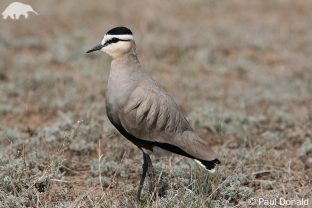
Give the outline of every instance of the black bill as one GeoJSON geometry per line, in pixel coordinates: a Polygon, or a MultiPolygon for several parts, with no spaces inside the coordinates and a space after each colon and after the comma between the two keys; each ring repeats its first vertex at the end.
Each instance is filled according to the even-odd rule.
{"type": "Polygon", "coordinates": [[[100,50],[104,47],[104,45],[100,44],[98,45],[97,45],[91,49],[86,52],[87,53],[89,53],[100,50]]]}

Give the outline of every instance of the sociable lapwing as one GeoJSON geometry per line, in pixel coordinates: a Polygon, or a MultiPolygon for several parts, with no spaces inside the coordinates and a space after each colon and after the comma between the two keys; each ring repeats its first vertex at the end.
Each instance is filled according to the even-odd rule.
{"type": "Polygon", "coordinates": [[[106,109],[108,118],[121,134],[137,146],[143,153],[143,170],[137,194],[139,200],[146,175],[147,172],[150,178],[149,189],[151,193],[154,189],[154,173],[152,163],[149,155],[152,154],[160,155],[166,153],[173,153],[193,159],[199,164],[210,172],[214,172],[216,165],[220,163],[215,154],[209,145],[207,140],[198,136],[182,113],[177,105],[169,94],[162,88],[158,84],[154,79],[144,71],[137,57],[135,41],[131,30],[125,27],[116,27],[107,32],[100,44],[87,51],[89,53],[96,51],[103,51],[112,57],[111,65],[106,94],[106,109]]]}

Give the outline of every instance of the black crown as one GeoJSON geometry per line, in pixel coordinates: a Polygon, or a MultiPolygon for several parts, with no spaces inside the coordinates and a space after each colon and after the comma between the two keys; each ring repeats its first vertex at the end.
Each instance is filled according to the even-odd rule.
{"type": "Polygon", "coordinates": [[[116,27],[108,31],[107,34],[112,35],[132,35],[132,34],[131,30],[125,27],[119,26],[121,27],[116,27]]]}

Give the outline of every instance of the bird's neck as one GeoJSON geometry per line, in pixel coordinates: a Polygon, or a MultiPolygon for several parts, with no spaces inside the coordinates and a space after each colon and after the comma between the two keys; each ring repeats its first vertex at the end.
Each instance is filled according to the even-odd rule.
{"type": "Polygon", "coordinates": [[[122,56],[116,57],[113,58],[111,64],[111,70],[125,70],[129,71],[140,68],[140,63],[137,57],[136,53],[132,52],[128,52],[130,53],[123,54],[122,56]]]}
{"type": "Polygon", "coordinates": [[[111,56],[113,60],[126,60],[133,57],[133,56],[136,57],[137,55],[136,50],[136,46],[134,42],[133,41],[129,42],[128,41],[120,43],[119,42],[119,46],[113,50],[107,51],[110,56],[111,56]]]}

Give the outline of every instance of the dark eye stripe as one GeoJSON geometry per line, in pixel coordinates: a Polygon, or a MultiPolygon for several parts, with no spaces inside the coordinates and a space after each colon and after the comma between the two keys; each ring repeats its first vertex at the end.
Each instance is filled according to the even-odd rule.
{"type": "Polygon", "coordinates": [[[113,38],[105,42],[104,46],[106,46],[110,44],[119,42],[120,41],[130,41],[130,39],[125,39],[113,38]]]}

